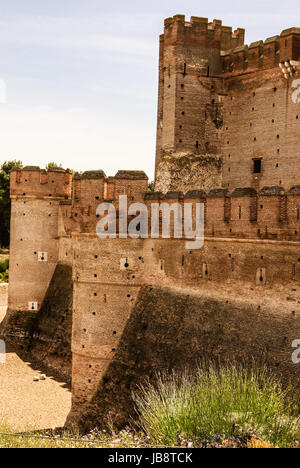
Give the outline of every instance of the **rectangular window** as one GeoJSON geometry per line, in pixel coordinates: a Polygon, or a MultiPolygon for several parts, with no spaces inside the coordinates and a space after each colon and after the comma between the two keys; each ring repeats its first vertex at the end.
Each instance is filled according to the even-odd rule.
{"type": "Polygon", "coordinates": [[[253,173],[256,174],[260,174],[262,169],[262,159],[253,159],[254,166],[253,167],[253,173]]]}

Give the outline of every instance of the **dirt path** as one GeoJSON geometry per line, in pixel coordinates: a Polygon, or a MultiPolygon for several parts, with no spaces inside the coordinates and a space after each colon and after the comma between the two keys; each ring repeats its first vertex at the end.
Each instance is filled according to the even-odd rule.
{"type": "Polygon", "coordinates": [[[24,356],[19,350],[8,347],[6,357],[6,364],[0,364],[0,427],[5,423],[13,430],[44,429],[59,427],[63,426],[71,406],[71,394],[69,389],[64,382],[60,382],[52,377],[48,377],[45,381],[34,382],[33,377],[42,373],[37,364],[30,362],[28,356],[24,356]]]}

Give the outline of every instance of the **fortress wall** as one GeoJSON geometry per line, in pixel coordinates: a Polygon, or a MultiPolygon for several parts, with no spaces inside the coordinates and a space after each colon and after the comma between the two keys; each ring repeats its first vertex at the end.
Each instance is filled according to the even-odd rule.
{"type": "MultiPolygon", "coordinates": [[[[225,303],[229,294],[251,301],[261,300],[261,306],[268,299],[273,305],[271,287],[282,288],[286,301],[281,297],[286,313],[291,315],[300,313],[300,307],[296,299],[300,291],[299,286],[300,275],[299,248],[300,243],[226,239],[206,239],[203,249],[187,251],[184,240],[154,240],[114,239],[100,240],[94,235],[74,235],[74,266],[73,277],[74,283],[73,328],[72,350],[73,354],[73,404],[69,422],[77,417],[86,402],[90,401],[103,377],[105,382],[106,374],[118,351],[119,341],[128,323],[140,288],[144,285],[174,286],[185,291],[193,289],[205,295],[213,288],[216,294],[220,294],[219,301],[225,303]]],[[[127,379],[120,375],[119,384],[127,379]]],[[[177,345],[170,341],[169,346],[177,345]]]]}
{"type": "MultiPolygon", "coordinates": [[[[75,204],[75,201],[71,201],[61,201],[59,205],[58,233],[59,237],[70,236],[72,232],[80,232],[81,228],[80,217],[78,219],[78,214],[79,210],[78,205],[79,202],[75,204]]],[[[73,194],[74,192],[74,186],[73,188],[73,194]]]]}
{"type": "MultiPolygon", "coordinates": [[[[207,194],[202,191],[190,191],[185,195],[179,192],[170,192],[165,195],[161,193],[149,193],[145,195],[145,202],[148,208],[149,218],[149,226],[151,226],[151,204],[164,203],[172,204],[181,202],[183,214],[184,212],[183,203],[193,203],[193,223],[195,229],[195,203],[201,203],[205,204],[205,235],[211,237],[218,237],[248,239],[270,239],[300,241],[300,188],[296,186],[286,194],[281,187],[265,187],[258,193],[252,188],[241,188],[230,192],[225,189],[212,190],[207,194]]],[[[171,215],[171,232],[173,232],[173,215],[171,215]]]]}
{"type": "Polygon", "coordinates": [[[72,267],[67,264],[58,263],[56,267],[43,301],[42,305],[34,320],[28,330],[29,337],[27,350],[45,365],[65,380],[65,378],[69,383],[71,379],[71,363],[72,359],[71,350],[72,318],[73,285],[72,280],[72,267]]]}
{"type": "Polygon", "coordinates": [[[88,171],[79,176],[75,176],[73,195],[73,203],[70,209],[62,204],[61,211],[62,217],[64,221],[64,232],[69,235],[73,232],[95,233],[97,224],[99,220],[97,216],[97,209],[100,204],[104,202],[113,202],[115,208],[118,209],[119,199],[119,195],[127,195],[129,203],[138,202],[142,202],[148,187],[148,178],[143,171],[119,171],[115,177],[106,178],[105,174],[101,171],[88,171]]]}
{"type": "Polygon", "coordinates": [[[176,49],[177,61],[171,65],[169,55],[165,55],[164,100],[163,109],[158,129],[161,146],[158,150],[156,169],[156,190],[164,192],[175,190],[187,191],[196,187],[208,190],[214,187],[221,186],[221,162],[219,158],[221,153],[220,137],[223,117],[222,90],[222,82],[217,79],[206,78],[206,72],[203,77],[199,77],[203,72],[203,64],[199,55],[202,51],[188,51],[184,49],[180,54],[176,49]],[[185,73],[182,68],[186,67],[185,73]]]}
{"type": "Polygon", "coordinates": [[[50,201],[42,199],[34,199],[12,199],[11,226],[11,241],[9,301],[9,309],[14,310],[28,310],[28,302],[37,302],[39,309],[58,260],[58,241],[57,237],[58,219],[58,212],[59,200],[54,200],[50,201]],[[41,253],[45,253],[44,257],[41,253]]]}
{"type": "Polygon", "coordinates": [[[157,178],[157,174],[158,166],[162,145],[163,127],[162,123],[163,119],[164,87],[164,35],[160,35],[159,56],[159,66],[158,89],[158,96],[157,119],[156,142],[156,151],[155,174],[155,181],[157,178]]]}
{"type": "Polygon", "coordinates": [[[12,200],[11,223],[11,249],[8,312],[3,328],[5,334],[13,336],[15,332],[20,337],[29,333],[29,328],[34,325],[37,314],[43,303],[47,289],[53,276],[57,264],[72,265],[73,259],[72,232],[90,232],[95,233],[98,220],[96,213],[98,205],[104,201],[115,202],[120,194],[128,195],[129,202],[142,201],[148,186],[148,179],[144,172],[138,171],[119,171],[114,178],[107,178],[102,171],[89,171],[75,178],[73,188],[73,204],[71,199],[72,174],[59,168],[47,172],[35,167],[28,167],[23,170],[16,169],[12,171],[11,180],[11,196],[12,200]],[[19,313],[18,317],[14,317],[13,327],[10,327],[12,316],[19,313]]]}
{"type": "Polygon", "coordinates": [[[214,187],[221,186],[221,167],[219,157],[222,149],[220,139],[223,120],[223,79],[216,75],[221,72],[220,50],[225,45],[242,44],[244,39],[244,31],[240,29],[233,33],[231,28],[223,27],[219,19],[209,24],[207,19],[192,17],[190,22],[185,22],[185,18],[181,14],[165,21],[165,31],[160,43],[160,63],[157,138],[156,175],[156,187],[158,191],[178,190],[187,191],[194,188],[201,188],[208,190],[214,187]]]}
{"type": "Polygon", "coordinates": [[[104,190],[106,177],[103,171],[99,170],[100,171],[87,171],[81,175],[75,176],[73,188],[73,202],[71,210],[70,219],[66,220],[66,231],[69,235],[73,232],[90,232],[96,224],[96,210],[98,205],[104,201],[104,190]]]}
{"type": "Polygon", "coordinates": [[[119,340],[126,324],[140,288],[145,280],[144,275],[146,271],[151,282],[152,263],[144,254],[143,240],[100,240],[94,235],[74,235],[74,259],[73,276],[74,286],[72,350],[73,354],[73,406],[75,410],[92,396],[96,389],[100,378],[115,354],[119,340]]]}
{"type": "Polygon", "coordinates": [[[220,51],[227,48],[231,49],[243,45],[245,32],[244,30],[240,28],[233,32],[231,27],[223,26],[221,20],[215,20],[209,23],[207,18],[197,17],[192,16],[190,21],[186,21],[185,15],[176,15],[172,18],[166,19],[164,25],[164,47],[175,46],[183,46],[190,49],[193,49],[199,53],[201,50],[202,58],[208,60],[211,67],[211,73],[216,75],[220,68],[220,51]]]}
{"type": "Polygon", "coordinates": [[[22,170],[13,170],[11,174],[11,196],[12,202],[11,209],[10,270],[8,306],[8,312],[2,327],[2,332],[7,336],[21,338],[28,335],[31,325],[41,306],[57,264],[59,257],[59,242],[58,238],[59,210],[60,202],[71,196],[71,182],[72,176],[70,172],[59,169],[47,172],[34,167],[29,167],[22,170]]]}
{"type": "Polygon", "coordinates": [[[15,168],[11,173],[11,196],[38,197],[60,198],[67,199],[71,197],[72,177],[71,171],[57,168],[58,169],[49,169],[48,171],[42,170],[38,167],[32,166],[28,166],[23,169],[15,168]]]}
{"type": "Polygon", "coordinates": [[[73,262],[73,251],[72,238],[70,237],[61,237],[60,236],[59,241],[59,242],[58,263],[66,265],[72,266],[73,262]]]}
{"type": "Polygon", "coordinates": [[[217,20],[209,24],[205,18],[193,18],[187,23],[182,15],[166,20],[164,34],[161,38],[157,138],[156,171],[156,190],[165,193],[169,191],[208,190],[218,187],[232,188],[249,186],[258,190],[264,186],[279,185],[288,190],[300,180],[289,171],[292,164],[296,169],[296,173],[300,174],[298,145],[299,125],[299,105],[292,102],[293,83],[299,74],[285,77],[279,65],[291,61],[300,61],[300,28],[291,28],[276,36],[244,46],[244,30],[233,31],[217,20]],[[260,173],[254,172],[254,159],[263,161],[260,173]],[[230,44],[229,50],[222,48],[230,44]]]}
{"type": "Polygon", "coordinates": [[[299,60],[300,56],[300,28],[293,27],[283,31],[280,37],[280,62],[282,62],[293,59],[294,60],[299,60]]]}
{"type": "MultiPolygon", "coordinates": [[[[252,73],[261,70],[275,68],[279,65],[280,59],[280,39],[278,35],[268,39],[264,42],[260,40],[249,45],[251,46],[246,45],[238,47],[235,49],[221,52],[223,68],[223,72],[226,77],[248,73],[252,73]]],[[[291,59],[292,55],[288,57],[291,59]]]]}
{"type": "MultiPolygon", "coordinates": [[[[174,150],[179,153],[184,152],[199,155],[212,155],[216,156],[221,154],[220,137],[223,118],[223,85],[223,80],[215,78],[199,77],[199,71],[196,64],[192,70],[187,69],[186,74],[177,72],[176,88],[175,93],[176,97],[175,106],[175,123],[174,150]]],[[[183,55],[182,61],[188,62],[188,58],[183,55]]]]}
{"type": "Polygon", "coordinates": [[[118,200],[120,195],[128,195],[128,202],[143,202],[144,198],[144,194],[147,192],[148,186],[148,178],[143,171],[119,171],[113,179],[112,183],[113,182],[115,186],[114,193],[114,200],[116,200],[116,206],[118,209],[118,200]]]}
{"type": "Polygon", "coordinates": [[[208,288],[199,292],[172,288],[148,287],[142,289],[122,336],[117,353],[106,371],[90,404],[84,406],[77,420],[82,430],[87,431],[95,427],[104,427],[109,421],[111,411],[114,424],[123,428],[137,418],[131,393],[139,393],[138,385],[144,384],[147,378],[154,383],[156,379],[156,373],[160,371],[189,370],[193,375],[196,367],[205,360],[227,363],[235,361],[253,364],[253,359],[258,366],[264,364],[286,383],[290,381],[295,389],[299,389],[299,366],[292,363],[292,342],[299,337],[300,329],[299,311],[294,315],[288,312],[281,303],[259,303],[254,296],[252,302],[244,301],[242,297],[228,298],[222,296],[222,291],[217,296],[211,296],[208,288]]]}
{"type": "Polygon", "coordinates": [[[281,35],[268,38],[264,41],[260,40],[249,45],[241,45],[235,48],[222,49],[221,53],[222,61],[222,69],[223,73],[226,78],[232,76],[255,72],[268,69],[275,68],[281,63],[292,60],[298,61],[300,57],[300,28],[292,28],[282,31],[281,35]]]}
{"type": "Polygon", "coordinates": [[[223,178],[223,186],[230,188],[247,186],[259,189],[265,186],[276,185],[289,189],[300,182],[299,134],[300,126],[300,106],[292,101],[292,78],[288,81],[284,79],[282,71],[278,68],[270,70],[228,78],[228,95],[225,99],[224,105],[226,109],[224,113],[223,178]],[[254,173],[254,159],[261,159],[261,173],[254,173]]]}
{"type": "Polygon", "coordinates": [[[103,171],[99,170],[100,171],[88,171],[79,176],[75,176],[74,181],[74,187],[73,196],[74,204],[80,203],[84,206],[88,205],[96,200],[96,197],[99,197],[99,199],[103,199],[104,187],[105,179],[106,177],[103,171]]]}
{"type": "MultiPolygon", "coordinates": [[[[181,240],[164,240],[156,241],[154,260],[157,264],[162,264],[166,283],[186,287],[203,287],[207,281],[223,284],[231,284],[233,288],[236,283],[240,282],[247,283],[250,287],[294,284],[297,290],[300,278],[299,243],[292,243],[276,241],[259,241],[227,239],[219,239],[207,238],[202,249],[189,251],[185,249],[185,242],[181,240]]],[[[149,239],[144,245],[152,244],[149,239]]]]}

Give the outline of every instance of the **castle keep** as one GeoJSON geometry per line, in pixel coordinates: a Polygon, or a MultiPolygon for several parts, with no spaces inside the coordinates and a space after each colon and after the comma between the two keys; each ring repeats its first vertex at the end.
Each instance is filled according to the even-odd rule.
{"type": "Polygon", "coordinates": [[[158,370],[193,366],[201,357],[246,359],[252,356],[259,362],[265,362],[296,385],[300,371],[291,361],[292,342],[300,336],[300,28],[293,28],[266,40],[244,46],[244,30],[222,26],[222,21],[193,17],[188,23],[182,14],[165,20],[165,30],[160,40],[158,117],[155,192],[148,192],[148,177],[141,171],[120,171],[113,177],[107,177],[103,171],[89,171],[73,177],[71,171],[53,168],[47,172],[36,166],[13,170],[11,174],[11,251],[8,313],[2,327],[2,335],[41,354],[49,365],[72,377],[73,404],[69,422],[78,421],[87,428],[104,419],[109,410],[116,409],[120,424],[126,423],[132,411],[131,392],[147,377],[153,378],[158,370]],[[121,239],[101,239],[96,235],[97,207],[104,202],[114,204],[119,217],[119,195],[127,195],[129,204],[139,202],[147,204],[204,203],[205,243],[201,250],[187,250],[185,239],[121,239]]]}
{"type": "Polygon", "coordinates": [[[218,20],[208,23],[207,19],[193,17],[187,23],[184,16],[179,15],[165,20],[165,31],[160,40],[159,93],[156,168],[156,188],[164,193],[170,190],[185,191],[202,188],[207,191],[220,187],[232,189],[239,187],[251,187],[258,190],[271,185],[280,186],[288,190],[300,183],[299,132],[299,107],[292,101],[293,83],[300,71],[300,28],[294,28],[283,31],[280,35],[244,46],[244,30],[238,29],[233,33],[231,28],[222,26],[222,22],[218,20]]]}

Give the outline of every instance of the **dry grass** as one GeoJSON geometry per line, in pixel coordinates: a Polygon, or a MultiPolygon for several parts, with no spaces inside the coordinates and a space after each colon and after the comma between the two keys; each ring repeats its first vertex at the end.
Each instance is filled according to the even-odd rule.
{"type": "Polygon", "coordinates": [[[255,437],[252,437],[247,443],[247,448],[250,449],[273,449],[275,448],[274,445],[266,441],[259,439],[255,437]]]}

